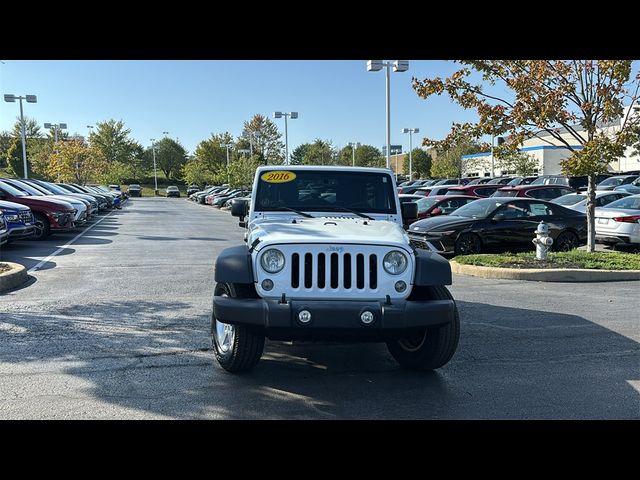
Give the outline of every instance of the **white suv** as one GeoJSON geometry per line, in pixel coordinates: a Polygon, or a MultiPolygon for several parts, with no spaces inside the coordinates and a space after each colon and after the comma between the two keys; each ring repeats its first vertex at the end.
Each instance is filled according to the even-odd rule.
{"type": "Polygon", "coordinates": [[[455,303],[445,286],[452,284],[449,262],[436,253],[411,247],[402,221],[415,219],[418,210],[414,203],[400,204],[392,171],[386,169],[339,167],[269,167],[257,168],[249,209],[246,200],[237,199],[232,205],[232,215],[240,217],[240,225],[246,229],[245,244],[223,250],[216,260],[212,326],[212,338],[216,357],[222,368],[233,372],[251,369],[261,357],[265,337],[276,340],[362,340],[386,342],[391,353],[402,366],[418,369],[434,369],[446,364],[455,352],[459,336],[459,319],[455,303]]]}

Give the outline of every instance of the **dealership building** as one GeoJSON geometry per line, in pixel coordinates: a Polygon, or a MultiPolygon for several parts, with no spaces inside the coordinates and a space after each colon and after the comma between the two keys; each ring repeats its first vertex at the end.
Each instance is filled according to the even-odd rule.
{"type": "MultiPolygon", "coordinates": [[[[537,161],[537,175],[552,175],[561,174],[561,161],[567,158],[572,154],[572,150],[546,131],[540,131],[536,136],[524,141],[519,151],[527,154],[537,161]]],[[[488,152],[462,156],[462,168],[463,176],[476,176],[487,177],[492,175],[492,162],[493,166],[494,176],[514,175],[515,172],[500,168],[500,159],[488,152]]],[[[628,147],[624,156],[609,164],[609,172],[613,173],[640,170],[640,156],[632,155],[633,149],[628,147]]],[[[580,150],[582,147],[576,143],[576,139],[564,127],[555,131],[575,150],[580,150]]],[[[609,133],[613,133],[620,128],[622,119],[602,126],[600,130],[609,133]]],[[[580,127],[575,127],[576,132],[580,133],[585,130],[580,127]]]]}

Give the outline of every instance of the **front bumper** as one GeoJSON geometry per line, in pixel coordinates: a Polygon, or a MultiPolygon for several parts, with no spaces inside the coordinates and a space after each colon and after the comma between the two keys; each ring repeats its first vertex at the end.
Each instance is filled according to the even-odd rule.
{"type": "Polygon", "coordinates": [[[428,237],[409,234],[410,244],[416,248],[428,250],[441,254],[450,254],[455,252],[455,244],[450,236],[428,237]]]}
{"type": "Polygon", "coordinates": [[[216,319],[228,324],[264,327],[268,336],[279,331],[290,333],[286,337],[313,336],[313,332],[330,332],[338,336],[368,332],[382,336],[386,334],[400,334],[406,330],[446,325],[454,320],[455,301],[451,300],[438,300],[420,301],[394,300],[392,304],[378,301],[361,301],[289,300],[283,304],[279,300],[251,299],[240,299],[218,296],[214,296],[213,311],[216,319]],[[298,313],[303,310],[311,312],[311,321],[305,325],[299,322],[298,313]],[[367,325],[361,322],[360,316],[366,310],[374,314],[374,321],[367,325]]]}
{"type": "Polygon", "coordinates": [[[17,227],[9,229],[9,239],[12,240],[22,239],[29,238],[33,236],[35,232],[35,226],[24,226],[22,227],[17,227]]]}

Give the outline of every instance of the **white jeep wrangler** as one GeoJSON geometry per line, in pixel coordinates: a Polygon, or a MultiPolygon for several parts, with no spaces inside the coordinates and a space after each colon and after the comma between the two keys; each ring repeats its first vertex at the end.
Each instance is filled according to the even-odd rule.
{"type": "Polygon", "coordinates": [[[412,247],[402,223],[416,218],[418,212],[414,203],[399,204],[393,173],[387,169],[339,167],[267,166],[256,171],[250,206],[243,199],[232,203],[232,215],[240,217],[240,225],[247,228],[244,245],[224,249],[216,260],[211,334],[216,358],[224,369],[233,372],[248,370],[255,366],[263,352],[265,337],[274,340],[338,340],[386,342],[390,353],[402,366],[415,369],[435,369],[447,363],[455,352],[459,337],[459,319],[455,303],[445,286],[451,284],[451,271],[448,261],[436,253],[412,247]]]}

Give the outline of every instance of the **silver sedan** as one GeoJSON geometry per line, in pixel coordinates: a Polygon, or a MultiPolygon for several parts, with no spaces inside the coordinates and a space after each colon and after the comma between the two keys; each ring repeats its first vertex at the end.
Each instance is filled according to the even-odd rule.
{"type": "MultiPolygon", "coordinates": [[[[558,204],[570,209],[586,213],[586,209],[587,197],[586,193],[571,193],[551,200],[552,203],[558,204]]],[[[629,193],[620,191],[596,191],[596,207],[603,207],[613,202],[630,195],[629,193]]]]}

